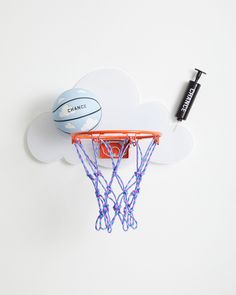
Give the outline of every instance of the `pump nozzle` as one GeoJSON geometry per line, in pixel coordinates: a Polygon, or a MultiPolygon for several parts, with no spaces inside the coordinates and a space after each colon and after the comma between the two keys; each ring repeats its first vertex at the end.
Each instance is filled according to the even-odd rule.
{"type": "Polygon", "coordinates": [[[194,69],[198,72],[197,73],[195,80],[196,84],[200,78],[202,74],[205,74],[206,76],[206,72],[200,70],[196,68],[194,69]]]}

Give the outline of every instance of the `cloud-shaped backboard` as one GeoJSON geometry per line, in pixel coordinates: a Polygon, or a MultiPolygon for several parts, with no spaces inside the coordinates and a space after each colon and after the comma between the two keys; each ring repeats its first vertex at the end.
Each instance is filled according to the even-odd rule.
{"type": "MultiPolygon", "coordinates": [[[[155,101],[142,104],[139,103],[139,94],[136,86],[132,78],[123,71],[116,69],[101,69],[89,73],[79,80],[74,87],[79,88],[87,89],[96,95],[98,100],[102,107],[102,119],[97,128],[101,130],[113,129],[148,130],[160,131],[162,134],[160,144],[152,156],[151,162],[159,164],[169,164],[177,162],[187,156],[192,149],[193,145],[192,136],[186,128],[179,126],[173,130],[173,124],[170,119],[170,115],[163,105],[155,101]]],[[[64,158],[68,163],[75,164],[80,163],[74,147],[71,143],[71,136],[62,132],[56,128],[52,119],[50,112],[40,114],[30,125],[27,132],[27,141],[29,149],[34,157],[40,161],[48,163],[64,158]]],[[[109,159],[99,159],[99,165],[110,168],[111,164],[109,159]]],[[[131,150],[129,159],[124,159],[124,164],[128,164],[135,160],[131,150]]],[[[85,130],[95,123],[87,120],[83,127],[85,130]]],[[[89,142],[85,143],[90,156],[92,157],[92,150],[89,142]]],[[[146,142],[142,140],[141,144],[144,148],[146,142]]],[[[73,130],[73,123],[67,127],[73,130]]]]}

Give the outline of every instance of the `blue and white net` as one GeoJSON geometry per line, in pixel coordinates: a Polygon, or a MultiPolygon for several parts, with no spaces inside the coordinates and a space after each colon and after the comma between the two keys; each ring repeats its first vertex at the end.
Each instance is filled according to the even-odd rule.
{"type": "Polygon", "coordinates": [[[122,140],[120,150],[118,156],[113,154],[112,148],[109,140],[105,140],[99,139],[99,142],[92,139],[91,142],[92,148],[94,155],[93,159],[90,158],[83,145],[83,140],[77,140],[74,144],[79,158],[87,175],[93,184],[99,209],[99,214],[96,220],[95,225],[96,230],[106,230],[110,233],[116,220],[119,220],[124,231],[137,228],[137,222],[134,216],[134,210],[136,202],[140,192],[140,185],[144,174],[147,168],[150,159],[158,143],[158,139],[152,138],[145,151],[142,151],[138,139],[132,140],[131,141],[129,138],[122,140]],[[135,168],[134,172],[128,181],[124,182],[119,174],[119,170],[122,159],[132,144],[136,155],[135,168]],[[98,162],[100,145],[105,146],[110,158],[112,166],[112,171],[109,179],[106,179],[99,166],[98,162]],[[114,187],[119,188],[118,192],[114,187]]]}

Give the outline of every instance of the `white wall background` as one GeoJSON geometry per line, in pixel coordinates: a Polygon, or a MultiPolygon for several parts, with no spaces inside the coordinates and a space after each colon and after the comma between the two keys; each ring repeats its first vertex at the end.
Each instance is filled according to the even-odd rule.
{"type": "Polygon", "coordinates": [[[1,124],[0,249],[0,294],[11,295],[114,294],[144,294],[181,295],[185,294],[230,295],[236,294],[236,236],[235,232],[236,220],[235,150],[236,146],[235,134],[236,4],[235,0],[182,0],[176,1],[102,0],[32,1],[0,0],[0,37],[1,124]],[[50,108],[53,100],[63,91],[69,88],[84,74],[96,68],[104,66],[120,67],[130,73],[136,80],[141,92],[143,101],[158,99],[173,113],[184,83],[191,78],[192,69],[197,66],[207,71],[208,76],[202,80],[202,87],[186,125],[193,133],[195,140],[195,150],[185,161],[172,166],[152,166],[145,175],[142,192],[137,207],[139,230],[124,233],[117,227],[111,235],[93,230],[97,209],[92,187],[80,168],[60,162],[48,165],[38,163],[30,157],[25,146],[25,131],[32,119],[50,108]]]}

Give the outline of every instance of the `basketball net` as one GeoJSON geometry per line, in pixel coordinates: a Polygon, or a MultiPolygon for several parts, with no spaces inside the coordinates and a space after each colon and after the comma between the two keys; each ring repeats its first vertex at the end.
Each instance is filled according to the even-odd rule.
{"type": "Polygon", "coordinates": [[[74,140],[73,143],[76,149],[79,158],[87,175],[93,184],[99,209],[99,214],[96,220],[95,225],[96,230],[106,230],[110,233],[112,232],[112,228],[116,220],[119,220],[124,231],[127,231],[131,228],[136,229],[138,224],[134,216],[134,210],[136,202],[140,192],[140,185],[144,174],[147,168],[150,159],[158,143],[159,137],[149,139],[150,141],[145,151],[142,151],[138,139],[133,138],[131,141],[129,138],[120,141],[120,148],[118,154],[113,152],[112,145],[112,141],[101,139],[91,139],[91,143],[94,157],[91,159],[85,149],[82,139],[74,140]],[[133,146],[135,150],[135,171],[125,184],[121,177],[119,170],[121,162],[129,150],[130,146],[133,146]],[[106,152],[111,161],[112,169],[111,175],[106,179],[99,166],[98,161],[101,146],[106,147],[106,152]],[[116,188],[118,187],[118,193],[116,188]]]}

